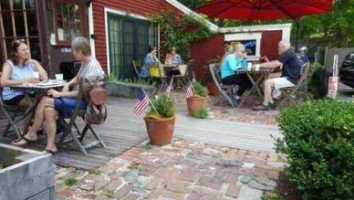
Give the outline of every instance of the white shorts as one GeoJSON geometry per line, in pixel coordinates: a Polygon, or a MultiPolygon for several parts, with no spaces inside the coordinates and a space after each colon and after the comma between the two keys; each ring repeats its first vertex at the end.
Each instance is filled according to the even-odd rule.
{"type": "Polygon", "coordinates": [[[274,84],[274,88],[277,90],[281,89],[282,88],[292,87],[296,86],[285,77],[281,77],[279,78],[273,78],[272,80],[274,84]]]}

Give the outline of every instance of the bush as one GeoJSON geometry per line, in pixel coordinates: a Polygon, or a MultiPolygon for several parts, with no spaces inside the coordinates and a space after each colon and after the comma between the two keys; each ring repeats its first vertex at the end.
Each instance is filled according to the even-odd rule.
{"type": "Polygon", "coordinates": [[[193,82],[193,91],[194,95],[197,95],[202,97],[206,97],[208,96],[208,92],[207,88],[203,86],[200,82],[193,82]]]}
{"type": "Polygon", "coordinates": [[[170,97],[162,93],[158,95],[156,99],[152,100],[151,101],[150,105],[150,109],[148,113],[149,116],[154,116],[162,118],[169,118],[174,116],[175,114],[175,106],[174,102],[171,97],[170,97]]]}
{"type": "Polygon", "coordinates": [[[200,110],[196,113],[195,113],[194,117],[200,119],[207,119],[209,117],[209,113],[208,109],[205,108],[200,110]]]}
{"type": "Polygon", "coordinates": [[[354,104],[350,102],[343,103],[343,102],[327,100],[318,100],[320,101],[307,102],[295,108],[291,108],[283,111],[278,119],[279,124],[284,137],[276,142],[277,151],[286,154],[288,158],[290,166],[286,173],[290,180],[295,182],[304,199],[319,199],[324,200],[331,199],[354,199],[354,108],[354,104]]]}

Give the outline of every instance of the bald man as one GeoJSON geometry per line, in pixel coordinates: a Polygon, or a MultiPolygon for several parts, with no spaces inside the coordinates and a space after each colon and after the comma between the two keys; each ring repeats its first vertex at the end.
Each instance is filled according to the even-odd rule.
{"type": "Polygon", "coordinates": [[[300,60],[297,57],[296,53],[292,50],[289,42],[284,41],[280,41],[278,45],[278,51],[280,56],[278,60],[272,61],[265,63],[261,64],[260,67],[267,68],[272,68],[274,69],[280,67],[282,70],[281,77],[268,79],[264,81],[264,99],[262,105],[256,106],[252,109],[259,111],[263,111],[268,110],[272,108],[274,103],[272,97],[272,89],[278,89],[295,86],[300,76],[301,66],[300,60]]]}

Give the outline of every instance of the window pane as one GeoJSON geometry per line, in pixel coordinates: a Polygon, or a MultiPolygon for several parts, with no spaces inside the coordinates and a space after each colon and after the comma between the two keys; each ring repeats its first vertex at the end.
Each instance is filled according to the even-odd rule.
{"type": "Polygon", "coordinates": [[[13,36],[12,22],[10,12],[4,12],[2,13],[4,28],[5,32],[5,36],[13,36]]]}
{"type": "Polygon", "coordinates": [[[23,12],[14,12],[15,20],[16,30],[17,36],[25,36],[25,28],[24,17],[23,12]]]}
{"type": "Polygon", "coordinates": [[[23,9],[22,2],[22,0],[12,0],[13,2],[13,9],[23,9]]]}
{"type": "Polygon", "coordinates": [[[27,11],[27,18],[28,26],[29,36],[37,36],[38,34],[38,28],[37,24],[36,11],[34,10],[30,11],[27,11]]]}
{"type": "Polygon", "coordinates": [[[35,6],[35,0],[26,0],[25,5],[26,3],[26,8],[35,8],[36,4],[35,6]]]}
{"type": "Polygon", "coordinates": [[[10,0],[2,0],[0,1],[2,10],[10,10],[10,0]]]}
{"type": "Polygon", "coordinates": [[[56,14],[58,40],[61,41],[70,41],[73,37],[80,36],[81,34],[81,11],[78,5],[73,3],[58,3],[56,4],[56,8],[57,16],[56,14]]]}
{"type": "Polygon", "coordinates": [[[40,54],[40,47],[38,39],[30,39],[30,43],[31,55],[32,58],[38,60],[39,62],[41,57],[40,54]]]}

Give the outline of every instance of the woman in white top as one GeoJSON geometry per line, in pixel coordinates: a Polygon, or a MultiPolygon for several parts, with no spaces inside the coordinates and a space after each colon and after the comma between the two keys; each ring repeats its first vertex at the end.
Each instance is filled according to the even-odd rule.
{"type": "MultiPolygon", "coordinates": [[[[45,122],[46,130],[48,134],[47,146],[46,146],[45,150],[50,153],[55,154],[58,150],[54,143],[57,129],[56,119],[57,113],[60,113],[61,115],[68,116],[72,115],[76,105],[78,92],[70,91],[70,88],[77,86],[82,78],[96,76],[100,77],[104,77],[104,72],[101,67],[98,61],[91,56],[91,48],[89,42],[86,38],[78,37],[73,40],[72,45],[73,52],[75,59],[82,62],[82,64],[79,73],[69,82],[64,87],[61,92],[54,90],[49,90],[48,95],[52,97],[44,97],[38,107],[33,126],[23,140],[18,143],[20,145],[25,145],[38,139],[37,133],[41,125],[45,122]]],[[[81,105],[81,109],[85,109],[87,106],[86,100],[82,100],[81,105]]]]}
{"type": "MultiPolygon", "coordinates": [[[[29,104],[28,100],[26,99],[23,91],[11,89],[10,87],[13,86],[20,85],[28,83],[37,83],[41,80],[48,81],[48,76],[46,72],[43,68],[38,61],[31,59],[30,52],[25,40],[17,40],[11,43],[10,50],[10,59],[3,64],[0,85],[3,89],[2,97],[4,104],[11,106],[18,106],[21,110],[25,110],[28,108],[29,104]],[[36,72],[39,76],[35,77],[36,72]]],[[[30,115],[27,120],[25,119],[19,128],[21,133],[23,134],[25,128],[28,124],[30,120],[30,115]]],[[[34,96],[34,93],[30,93],[29,96],[34,96]]]]}

